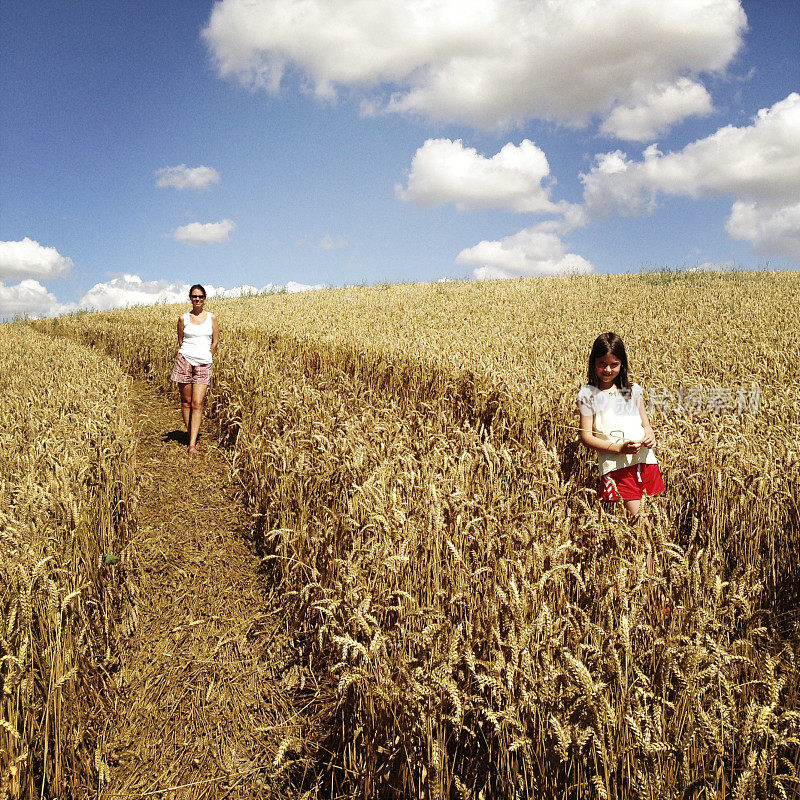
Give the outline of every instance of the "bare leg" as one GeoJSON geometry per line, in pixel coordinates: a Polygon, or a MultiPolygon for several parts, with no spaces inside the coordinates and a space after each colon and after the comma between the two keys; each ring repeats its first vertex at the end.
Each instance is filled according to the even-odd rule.
{"type": "MultiPolygon", "coordinates": [[[[654,601],[664,613],[667,617],[671,612],[671,607],[663,590],[660,586],[656,585],[651,590],[651,595],[654,601]]],[[[631,500],[624,503],[627,510],[631,515],[631,525],[638,528],[640,522],[646,522],[640,515],[641,500],[631,500]]],[[[646,554],[645,562],[648,575],[654,575],[655,571],[654,560],[654,556],[652,546],[648,543],[646,554]]]]}
{"type": "Polygon", "coordinates": [[[189,430],[189,452],[197,452],[196,443],[202,418],[205,398],[208,387],[203,384],[192,384],[191,409],[191,414],[189,430]]]}
{"type": "Polygon", "coordinates": [[[638,519],[641,503],[641,499],[635,500],[628,500],[624,501],[625,507],[630,514],[634,517],[634,520],[638,519]]]}
{"type": "MultiPolygon", "coordinates": [[[[641,500],[624,500],[624,505],[630,516],[630,523],[632,527],[638,527],[641,520],[640,514],[641,500]]],[[[646,560],[648,573],[653,573],[653,557],[652,550],[648,547],[646,560]]]]}
{"type": "Polygon", "coordinates": [[[185,427],[189,432],[190,426],[192,393],[192,384],[180,383],[179,387],[181,399],[181,411],[185,427]]]}

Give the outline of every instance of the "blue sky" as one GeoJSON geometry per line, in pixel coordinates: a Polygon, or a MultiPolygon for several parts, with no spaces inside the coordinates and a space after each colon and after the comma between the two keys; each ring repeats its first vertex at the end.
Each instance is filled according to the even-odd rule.
{"type": "Polygon", "coordinates": [[[74,2],[3,0],[0,17],[0,318],[182,298],[189,283],[200,282],[230,293],[244,287],[308,286],[639,270],[644,267],[722,266],[796,268],[800,254],[800,3],[723,0],[570,0],[548,4],[535,0],[325,0],[74,2]]]}

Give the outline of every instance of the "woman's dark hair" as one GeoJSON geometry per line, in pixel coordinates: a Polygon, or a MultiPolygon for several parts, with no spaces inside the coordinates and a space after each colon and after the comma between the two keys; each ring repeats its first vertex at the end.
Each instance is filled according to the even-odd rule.
{"type": "Polygon", "coordinates": [[[611,354],[621,361],[620,370],[614,382],[618,388],[626,390],[630,388],[628,377],[628,363],[626,351],[622,340],[618,335],[612,332],[607,332],[597,337],[594,342],[590,353],[587,380],[589,385],[599,386],[595,366],[596,361],[606,355],[611,354]]]}
{"type": "Polygon", "coordinates": [[[190,287],[189,293],[190,297],[195,290],[199,290],[202,294],[205,299],[206,297],[206,290],[201,284],[195,284],[190,287]]]}

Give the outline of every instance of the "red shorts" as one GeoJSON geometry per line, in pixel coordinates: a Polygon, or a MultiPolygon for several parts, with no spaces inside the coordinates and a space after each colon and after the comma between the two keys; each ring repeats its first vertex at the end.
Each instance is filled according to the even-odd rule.
{"type": "Polygon", "coordinates": [[[185,357],[180,354],[176,357],[170,379],[175,382],[181,384],[199,384],[210,385],[212,373],[212,363],[194,366],[187,361],[185,357]]]}
{"type": "Polygon", "coordinates": [[[659,466],[655,464],[647,464],[637,464],[622,468],[603,475],[597,493],[600,499],[607,502],[614,502],[634,500],[640,500],[645,492],[649,497],[661,494],[665,489],[659,466]],[[616,492],[614,487],[616,483],[616,492]]]}

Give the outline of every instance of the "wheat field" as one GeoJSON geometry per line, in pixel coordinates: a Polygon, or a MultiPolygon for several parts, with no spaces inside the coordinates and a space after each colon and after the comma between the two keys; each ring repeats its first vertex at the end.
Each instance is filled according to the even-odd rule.
{"type": "MultiPolygon", "coordinates": [[[[305,668],[295,687],[298,707],[313,708],[314,729],[284,741],[274,761],[310,797],[542,798],[773,798],[798,796],[799,727],[797,641],[800,468],[800,280],[795,273],[665,273],[361,288],[208,302],[221,321],[222,339],[208,408],[232,457],[232,476],[253,517],[256,540],[305,668]],[[646,502],[638,527],[594,501],[594,458],[577,444],[575,394],[585,380],[588,351],[595,336],[610,329],[624,337],[632,373],[654,403],[651,416],[668,491],[646,502]]],[[[123,370],[167,388],[179,308],[164,306],[38,321],[38,334],[69,338],[112,355],[123,370]]],[[[2,675],[14,686],[10,659],[2,675]]],[[[99,419],[81,408],[78,421],[99,419]]]]}
{"type": "Polygon", "coordinates": [[[112,675],[117,664],[118,637],[131,628],[133,607],[126,578],[127,544],[135,512],[135,492],[131,463],[131,426],[127,402],[127,378],[116,365],[77,344],[44,336],[21,324],[3,325],[0,345],[0,637],[0,798],[87,797],[95,793],[108,768],[102,757],[103,736],[116,691],[112,675]]]}

